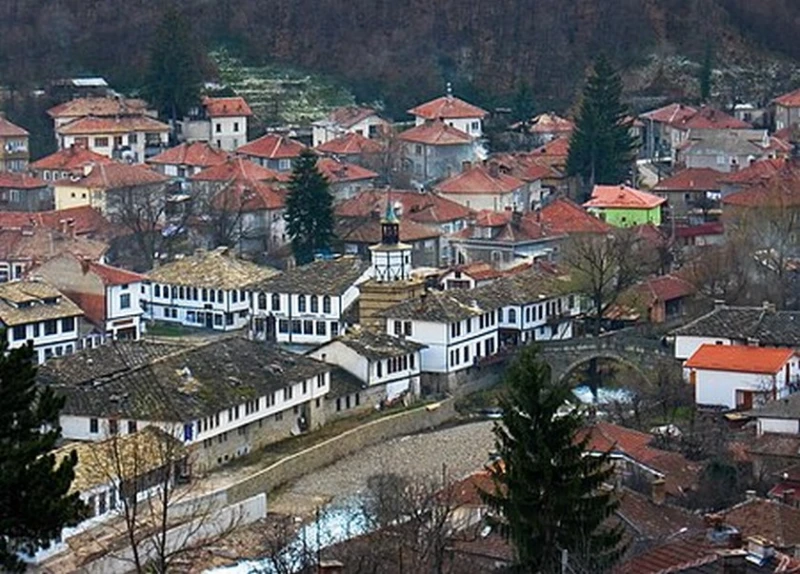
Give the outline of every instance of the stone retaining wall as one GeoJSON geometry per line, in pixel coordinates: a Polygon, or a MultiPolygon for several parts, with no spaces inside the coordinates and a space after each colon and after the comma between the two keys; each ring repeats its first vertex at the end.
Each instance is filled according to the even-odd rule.
{"type": "Polygon", "coordinates": [[[396,437],[432,429],[455,417],[454,399],[450,398],[434,404],[388,416],[352,429],[305,450],[286,457],[264,469],[234,484],[227,488],[227,498],[230,503],[242,501],[260,493],[267,493],[281,485],[315,471],[366,447],[386,441],[396,437]]]}

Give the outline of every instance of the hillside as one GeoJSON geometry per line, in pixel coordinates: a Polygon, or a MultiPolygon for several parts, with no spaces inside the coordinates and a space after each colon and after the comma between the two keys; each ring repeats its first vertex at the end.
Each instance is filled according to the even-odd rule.
{"type": "MultiPolygon", "coordinates": [[[[392,112],[404,109],[419,99],[442,91],[446,81],[450,80],[459,94],[487,103],[508,104],[524,83],[539,107],[562,106],[572,101],[588,60],[602,50],[624,69],[638,69],[657,57],[685,56],[698,62],[707,44],[712,45],[718,64],[763,67],[762,58],[800,60],[800,44],[792,41],[800,32],[800,3],[791,0],[497,0],[476,3],[459,0],[186,0],[180,2],[198,37],[208,51],[223,44],[250,65],[282,63],[326,74],[350,87],[360,100],[384,99],[392,112]]],[[[0,84],[13,87],[38,84],[47,78],[72,74],[100,74],[128,90],[136,86],[147,57],[147,49],[163,3],[138,0],[11,0],[0,3],[0,84]]],[[[668,84],[676,78],[657,78],[668,84]]]]}

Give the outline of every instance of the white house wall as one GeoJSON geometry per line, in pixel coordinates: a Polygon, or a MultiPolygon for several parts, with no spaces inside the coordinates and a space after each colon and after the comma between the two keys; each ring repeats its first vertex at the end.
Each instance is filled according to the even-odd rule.
{"type": "Polygon", "coordinates": [[[677,335],[675,338],[675,355],[676,359],[685,360],[692,356],[699,348],[702,344],[713,344],[732,345],[731,339],[706,337],[677,335]]]}
{"type": "Polygon", "coordinates": [[[758,418],[758,434],[769,433],[794,434],[800,433],[800,412],[797,419],[790,419],[758,418]]]}
{"type": "Polygon", "coordinates": [[[771,398],[774,379],[777,392],[777,398],[781,398],[789,393],[784,383],[783,370],[776,377],[770,375],[724,371],[694,369],[685,369],[688,380],[692,370],[696,371],[695,388],[695,399],[697,404],[710,405],[724,405],[731,409],[736,408],[736,390],[751,391],[758,393],[764,393],[771,398]]]}

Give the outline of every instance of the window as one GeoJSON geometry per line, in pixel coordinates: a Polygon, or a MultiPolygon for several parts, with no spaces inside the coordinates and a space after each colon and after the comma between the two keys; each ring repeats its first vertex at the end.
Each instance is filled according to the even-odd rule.
{"type": "Polygon", "coordinates": [[[308,335],[313,335],[314,333],[314,322],[311,320],[304,320],[303,323],[303,334],[308,335]]]}
{"type": "Polygon", "coordinates": [[[336,337],[338,336],[339,328],[339,324],[335,322],[331,322],[331,337],[336,337]]]}
{"type": "Polygon", "coordinates": [[[217,302],[222,303],[224,302],[224,293],[222,290],[218,290],[217,293],[217,302]]]}
{"type": "Polygon", "coordinates": [[[280,295],[278,294],[273,294],[271,297],[271,307],[273,311],[279,311],[280,309],[280,295]]]}
{"type": "Polygon", "coordinates": [[[238,301],[238,293],[236,290],[232,290],[234,291],[231,291],[231,302],[233,303],[237,303],[238,301]]]}
{"type": "Polygon", "coordinates": [[[279,412],[275,414],[275,421],[282,421],[283,417],[283,413],[281,412],[279,412]]]}
{"type": "Polygon", "coordinates": [[[97,147],[108,147],[109,145],[109,141],[108,137],[95,137],[94,140],[94,146],[97,147]]]}
{"type": "Polygon", "coordinates": [[[161,297],[161,292],[160,287],[159,285],[155,285],[154,288],[154,297],[159,298],[161,297]]]}
{"type": "Polygon", "coordinates": [[[57,330],[57,324],[56,320],[48,320],[44,322],[44,329],[45,335],[51,335],[56,334],[57,330]]]}
{"type": "Polygon", "coordinates": [[[316,313],[319,311],[318,298],[316,295],[312,295],[310,299],[310,308],[312,313],[316,313]]]}
{"type": "Polygon", "coordinates": [[[423,153],[423,146],[420,144],[416,144],[415,147],[415,154],[418,155],[422,155],[423,153]]]}
{"type": "Polygon", "coordinates": [[[215,132],[217,133],[221,133],[222,129],[222,127],[221,123],[217,122],[215,125],[215,132]]]}
{"type": "Polygon", "coordinates": [[[321,388],[325,386],[325,378],[324,374],[320,374],[318,375],[317,376],[317,388],[321,388]]]}
{"type": "Polygon", "coordinates": [[[331,313],[331,300],[330,296],[324,296],[323,299],[323,312],[326,313],[331,313]]]}
{"type": "Polygon", "coordinates": [[[291,329],[293,334],[302,334],[302,321],[300,320],[292,320],[291,325],[292,329],[291,329]]]}
{"type": "Polygon", "coordinates": [[[318,335],[322,335],[322,336],[326,335],[326,325],[325,321],[317,321],[316,326],[316,334],[318,335]]]}
{"type": "Polygon", "coordinates": [[[282,319],[278,321],[278,331],[281,333],[288,333],[289,329],[289,324],[288,320],[282,319]]]}
{"type": "MultiPolygon", "coordinates": [[[[516,321],[516,310],[514,309],[509,309],[508,312],[508,323],[515,323],[516,321]]],[[[528,317],[530,315],[529,311],[528,313],[528,317]]]]}
{"type": "Polygon", "coordinates": [[[234,132],[238,132],[239,130],[239,122],[234,122],[233,126],[233,130],[234,132]]]}
{"type": "Polygon", "coordinates": [[[262,293],[259,293],[257,299],[257,305],[258,309],[262,310],[266,310],[267,308],[267,299],[266,294],[262,293]]]}
{"type": "Polygon", "coordinates": [[[399,337],[402,333],[402,322],[400,321],[395,321],[394,324],[394,334],[399,337]]]}
{"type": "Polygon", "coordinates": [[[120,295],[120,308],[122,309],[126,309],[130,308],[131,304],[130,298],[130,294],[126,293],[120,295]]]}
{"type": "Polygon", "coordinates": [[[108,500],[108,505],[110,510],[115,510],[117,506],[117,489],[112,487],[109,491],[108,500]]]}
{"type": "Polygon", "coordinates": [[[138,143],[138,135],[134,133],[128,135],[128,141],[129,145],[134,145],[138,143]]]}
{"type": "Polygon", "coordinates": [[[62,319],[62,332],[73,332],[75,329],[75,321],[74,317],[68,317],[62,319]]]}
{"type": "Polygon", "coordinates": [[[35,338],[40,336],[40,324],[38,323],[34,323],[33,326],[33,337],[35,338]]]}
{"type": "Polygon", "coordinates": [[[410,321],[405,321],[404,324],[404,332],[405,336],[411,336],[412,334],[412,322],[410,321]]]}
{"type": "Polygon", "coordinates": [[[376,375],[378,378],[382,377],[382,361],[379,360],[376,364],[376,375]]]}
{"type": "Polygon", "coordinates": [[[466,331],[466,333],[470,333],[472,329],[472,318],[470,318],[465,321],[466,331]]]}
{"type": "Polygon", "coordinates": [[[302,383],[302,393],[303,395],[307,394],[308,390],[307,380],[306,382],[305,379],[302,383]]]}
{"type": "Polygon", "coordinates": [[[293,390],[291,386],[286,386],[283,391],[284,397],[284,401],[287,401],[292,399],[293,394],[293,390]]]}
{"type": "Polygon", "coordinates": [[[22,340],[26,339],[26,325],[19,325],[13,327],[13,338],[15,341],[22,340]]]}
{"type": "Polygon", "coordinates": [[[137,432],[137,422],[134,420],[129,420],[127,424],[127,430],[128,434],[132,434],[136,432],[137,432]]]}
{"type": "Polygon", "coordinates": [[[469,348],[470,347],[466,346],[463,349],[463,359],[466,364],[469,360],[469,348]]]}
{"type": "Polygon", "coordinates": [[[413,370],[414,368],[415,370],[415,356],[416,355],[413,354],[409,355],[409,368],[413,370]]]}
{"type": "Polygon", "coordinates": [[[99,429],[98,420],[97,418],[90,418],[89,421],[89,432],[92,434],[97,434],[99,429]]]}
{"type": "Polygon", "coordinates": [[[305,295],[299,295],[298,298],[298,312],[305,312],[306,310],[306,299],[305,295]]]}
{"type": "Polygon", "coordinates": [[[280,159],[279,162],[279,171],[286,171],[291,169],[292,168],[290,159],[280,159]]]}
{"type": "Polygon", "coordinates": [[[480,122],[478,121],[473,121],[471,124],[471,131],[474,132],[478,132],[480,129],[480,122]]]}
{"type": "Polygon", "coordinates": [[[118,434],[119,428],[118,421],[115,419],[109,419],[109,434],[114,435],[118,434]]]}
{"type": "Polygon", "coordinates": [[[214,317],[214,325],[217,326],[221,326],[223,322],[223,318],[221,314],[215,314],[214,317]]]}

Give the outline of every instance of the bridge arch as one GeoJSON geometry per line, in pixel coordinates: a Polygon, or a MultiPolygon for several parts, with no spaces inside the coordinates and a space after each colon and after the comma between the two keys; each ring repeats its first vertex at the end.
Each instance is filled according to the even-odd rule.
{"type": "Polygon", "coordinates": [[[610,360],[633,369],[648,385],[652,384],[651,377],[639,364],[617,352],[597,350],[599,351],[587,353],[573,360],[565,366],[557,369],[551,363],[551,375],[555,383],[559,384],[564,382],[568,376],[574,372],[579,367],[594,359],[610,360]]]}

